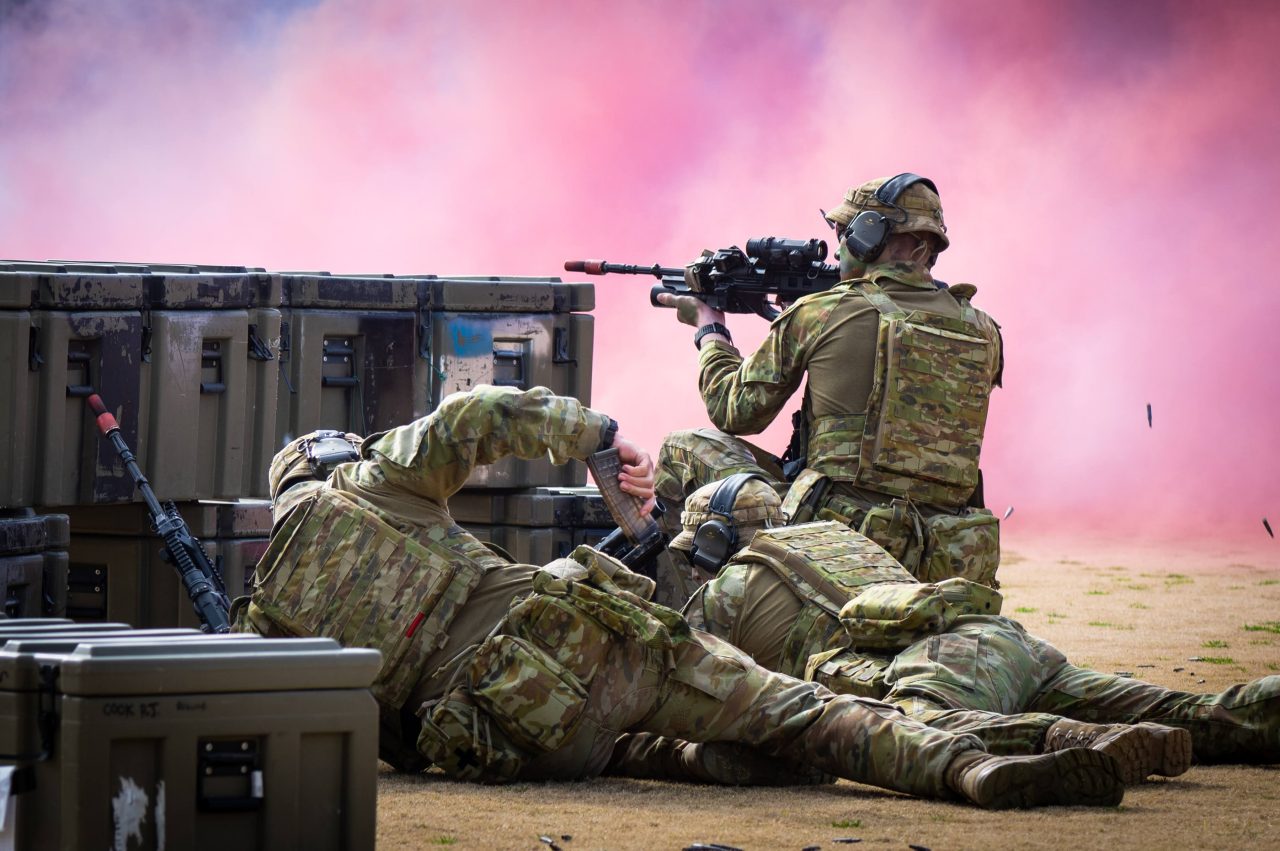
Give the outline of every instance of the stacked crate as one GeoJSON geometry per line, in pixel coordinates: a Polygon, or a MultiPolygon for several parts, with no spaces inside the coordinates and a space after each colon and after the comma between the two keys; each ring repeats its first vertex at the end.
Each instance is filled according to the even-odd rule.
{"type": "MultiPolygon", "coordinates": [[[[137,503],[118,506],[80,506],[66,508],[72,527],[66,615],[81,622],[120,621],[139,627],[200,626],[178,572],[164,559],[163,542],[152,532],[145,506],[137,503]]],[[[257,563],[267,548],[271,527],[270,501],[249,499],[232,502],[196,501],[177,504],[193,535],[198,538],[231,599],[251,593],[257,563]]]]}
{"type": "Polygon", "coordinates": [[[537,487],[508,491],[495,491],[476,488],[465,489],[450,498],[450,512],[456,521],[479,539],[497,547],[517,562],[540,565],[568,555],[576,546],[596,544],[612,530],[615,525],[596,487],[565,488],[537,487]]]}
{"type": "Polygon", "coordinates": [[[36,515],[31,509],[0,511],[0,603],[4,616],[11,618],[60,617],[65,613],[70,530],[68,516],[61,514],[36,515]]]}
{"type": "Polygon", "coordinates": [[[209,637],[194,631],[156,631],[0,621],[0,779],[6,789],[6,817],[0,824],[0,846],[28,848],[373,848],[375,828],[377,708],[368,688],[381,663],[376,650],[343,650],[330,639],[269,640],[247,635],[209,637]]]}
{"type": "MultiPolygon", "coordinates": [[[[128,473],[108,441],[100,438],[83,400],[96,391],[113,413],[160,499],[175,502],[221,572],[231,598],[246,592],[270,532],[269,507],[244,500],[268,497],[267,471],[274,451],[294,436],[326,427],[368,435],[429,414],[448,394],[485,384],[523,388],[543,386],[590,403],[594,287],[550,278],[403,276],[284,272],[232,266],[0,261],[0,348],[11,366],[0,370],[0,397],[14,401],[0,412],[0,510],[65,510],[71,518],[70,559],[53,583],[60,589],[41,610],[89,621],[114,620],[154,627],[196,624],[173,567],[165,563],[128,473]]],[[[587,482],[584,464],[510,458],[476,470],[452,504],[460,522],[525,562],[545,562],[600,536],[610,527],[595,491],[570,493],[587,482]]]]}

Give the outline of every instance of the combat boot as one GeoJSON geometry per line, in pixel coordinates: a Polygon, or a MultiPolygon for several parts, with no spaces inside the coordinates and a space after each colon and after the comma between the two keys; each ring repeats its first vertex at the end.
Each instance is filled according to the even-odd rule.
{"type": "Polygon", "coordinates": [[[1096,724],[1069,719],[1060,719],[1047,730],[1042,750],[1047,753],[1074,748],[1087,748],[1108,754],[1118,762],[1124,785],[1136,785],[1151,775],[1174,776],[1182,774],[1190,767],[1192,755],[1192,739],[1189,731],[1152,723],[1126,724],[1096,724]]]}
{"type": "Polygon", "coordinates": [[[680,761],[689,778],[706,783],[739,786],[782,786],[833,784],[837,778],[812,768],[767,755],[746,746],[729,742],[687,743],[680,754],[680,761]]]}
{"type": "Polygon", "coordinates": [[[1116,760],[1102,752],[1083,747],[1032,756],[995,756],[979,750],[962,753],[951,762],[946,771],[946,782],[951,789],[976,805],[988,809],[1022,808],[1049,805],[1116,806],[1123,800],[1124,786],[1116,760]]]}

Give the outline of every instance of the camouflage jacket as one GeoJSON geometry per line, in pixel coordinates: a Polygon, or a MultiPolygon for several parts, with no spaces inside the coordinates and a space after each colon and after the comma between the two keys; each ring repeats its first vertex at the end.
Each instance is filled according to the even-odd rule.
{"type": "MultiPolygon", "coordinates": [[[[610,419],[571,398],[557,396],[542,386],[523,391],[512,388],[482,385],[467,393],[456,393],[443,400],[434,412],[407,425],[368,437],[361,448],[362,460],[339,466],[324,485],[344,492],[397,529],[413,537],[429,534],[438,541],[442,531],[457,527],[448,513],[447,499],[461,488],[475,467],[512,455],[529,460],[549,455],[554,463],[585,457],[597,450],[610,419]]],[[[322,484],[296,486],[283,493],[274,506],[276,524],[322,484]]]]}
{"type": "MultiPolygon", "coordinates": [[[[721,342],[705,344],[701,352],[699,385],[710,419],[717,427],[731,434],[756,434],[768,426],[808,374],[809,418],[859,415],[865,413],[874,378],[878,313],[847,281],[830,290],[799,299],[773,322],[762,345],[745,360],[732,345],[721,342]]],[[[918,310],[959,318],[961,305],[947,290],[938,289],[924,264],[895,262],[869,266],[864,279],[877,283],[898,304],[908,310],[918,310]]],[[[992,321],[979,311],[981,322],[992,321]]]]}

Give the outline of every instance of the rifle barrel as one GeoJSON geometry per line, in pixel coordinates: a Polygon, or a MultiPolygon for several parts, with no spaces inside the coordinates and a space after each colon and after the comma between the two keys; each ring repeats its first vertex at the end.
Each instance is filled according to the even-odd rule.
{"type": "Polygon", "coordinates": [[[582,273],[592,275],[618,274],[651,275],[658,278],[669,277],[678,277],[683,278],[685,272],[683,268],[665,267],[658,264],[647,266],[628,264],[618,264],[595,260],[571,260],[565,262],[564,267],[566,271],[582,273]]]}

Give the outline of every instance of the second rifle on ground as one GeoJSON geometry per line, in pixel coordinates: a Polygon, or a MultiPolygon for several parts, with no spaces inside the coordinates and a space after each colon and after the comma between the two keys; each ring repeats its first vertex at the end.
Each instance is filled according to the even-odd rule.
{"type": "Polygon", "coordinates": [[[120,432],[119,424],[97,394],[91,394],[87,401],[100,431],[110,440],[144,499],[155,531],[164,541],[167,558],[177,570],[205,632],[225,633],[230,631],[229,602],[220,577],[172,501],[162,506],[120,432]]]}

